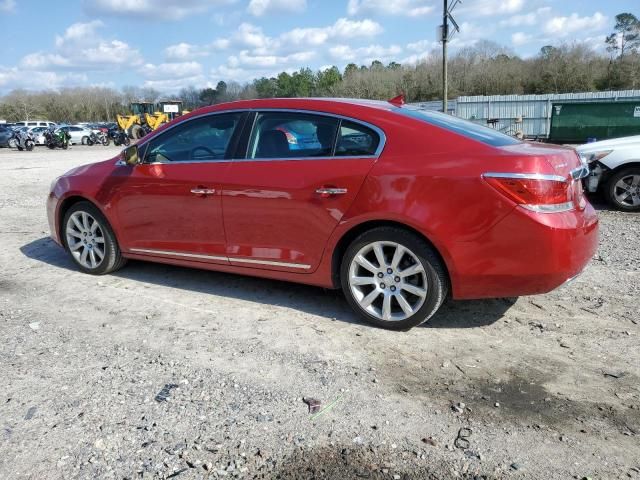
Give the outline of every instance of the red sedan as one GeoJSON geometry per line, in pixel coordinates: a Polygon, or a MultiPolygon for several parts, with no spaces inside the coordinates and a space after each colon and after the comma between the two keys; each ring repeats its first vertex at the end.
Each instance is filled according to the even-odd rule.
{"type": "Polygon", "coordinates": [[[330,99],[265,99],[233,102],[204,108],[174,120],[109,160],[76,168],[55,181],[48,199],[48,216],[53,239],[67,250],[82,272],[105,275],[123,266],[128,258],[251,275],[341,289],[354,310],[370,323],[388,328],[407,329],[430,319],[448,295],[458,299],[516,296],[548,292],[580,273],[596,250],[598,219],[583,195],[580,179],[587,172],[573,149],[525,143],[482,126],[440,113],[423,111],[395,102],[330,99]],[[284,132],[296,132],[295,143],[284,132]]]}

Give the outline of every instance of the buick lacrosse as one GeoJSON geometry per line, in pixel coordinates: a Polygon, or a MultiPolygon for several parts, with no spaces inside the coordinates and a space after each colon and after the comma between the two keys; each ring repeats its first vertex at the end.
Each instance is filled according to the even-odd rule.
{"type": "Polygon", "coordinates": [[[437,112],[422,111],[399,100],[317,99],[260,99],[221,104],[196,110],[159,128],[112,159],[75,168],[54,181],[46,204],[52,238],[67,251],[80,270],[90,274],[108,274],[123,266],[127,259],[159,262],[342,289],[353,310],[370,323],[390,329],[408,329],[431,318],[448,295],[455,299],[521,296],[548,292],[580,273],[596,250],[598,225],[596,214],[584,197],[580,179],[589,172],[573,149],[523,142],[486,127],[437,112]]]}

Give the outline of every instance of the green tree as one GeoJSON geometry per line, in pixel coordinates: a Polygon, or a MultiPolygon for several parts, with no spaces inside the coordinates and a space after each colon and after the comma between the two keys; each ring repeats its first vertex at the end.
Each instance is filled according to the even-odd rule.
{"type": "Polygon", "coordinates": [[[218,93],[215,89],[208,87],[200,91],[199,97],[202,102],[206,105],[211,105],[215,103],[218,97],[218,93]]]}
{"type": "Polygon", "coordinates": [[[339,70],[336,66],[331,66],[333,67],[318,72],[317,77],[317,83],[316,87],[319,94],[327,94],[331,92],[334,86],[340,83],[342,76],[339,70]]]}
{"type": "Polygon", "coordinates": [[[253,87],[255,90],[258,98],[271,98],[277,96],[278,92],[278,88],[277,79],[263,77],[258,79],[253,82],[253,87]]]}
{"type": "Polygon", "coordinates": [[[640,45],[640,22],[636,16],[630,13],[623,13],[616,15],[616,22],[613,33],[606,37],[607,51],[621,59],[627,52],[635,52],[640,45]]]}

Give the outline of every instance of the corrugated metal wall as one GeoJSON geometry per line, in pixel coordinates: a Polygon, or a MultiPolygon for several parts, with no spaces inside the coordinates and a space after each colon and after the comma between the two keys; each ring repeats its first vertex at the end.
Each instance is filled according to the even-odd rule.
{"type": "Polygon", "coordinates": [[[487,119],[498,119],[495,128],[513,135],[517,129],[521,129],[527,138],[548,138],[550,123],[552,102],[595,102],[625,100],[640,100],[640,90],[618,91],[592,92],[557,94],[527,95],[464,96],[457,98],[455,114],[460,117],[485,125],[487,124],[487,119]],[[515,121],[518,117],[522,117],[522,126],[518,125],[515,121]]]}

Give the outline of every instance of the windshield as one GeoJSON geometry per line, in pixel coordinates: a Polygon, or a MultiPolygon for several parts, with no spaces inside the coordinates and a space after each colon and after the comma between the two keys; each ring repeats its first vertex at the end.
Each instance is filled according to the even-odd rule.
{"type": "Polygon", "coordinates": [[[415,118],[436,126],[495,147],[510,145],[521,143],[518,139],[514,138],[488,127],[450,115],[435,111],[421,110],[405,106],[394,110],[398,113],[415,118]]]}

